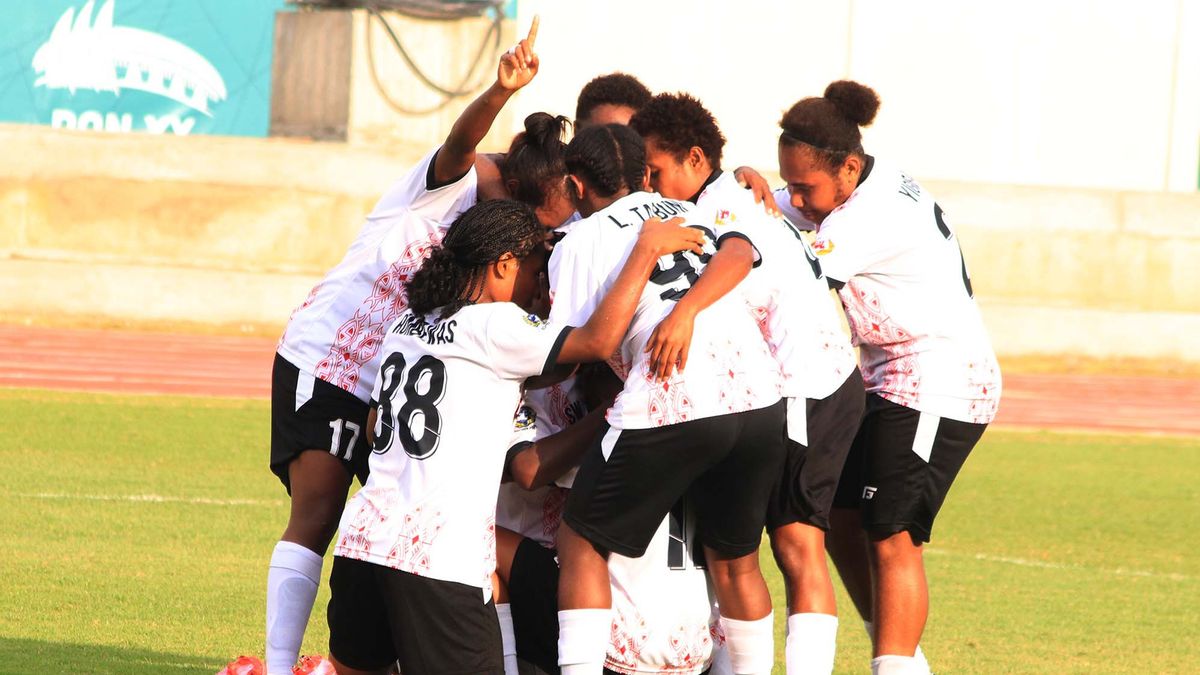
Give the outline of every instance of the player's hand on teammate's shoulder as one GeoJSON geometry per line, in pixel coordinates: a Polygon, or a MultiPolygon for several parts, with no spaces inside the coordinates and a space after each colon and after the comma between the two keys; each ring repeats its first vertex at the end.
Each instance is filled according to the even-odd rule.
{"type": "Polygon", "coordinates": [[[761,203],[768,214],[777,217],[781,215],[779,208],[775,201],[773,192],[766,179],[753,168],[746,166],[741,166],[734,170],[734,175],[737,181],[745,188],[751,191],[756,203],[761,203]]]}
{"type": "Polygon", "coordinates": [[[506,90],[515,91],[527,85],[537,74],[540,62],[534,49],[541,17],[535,15],[532,22],[528,35],[501,56],[497,74],[497,83],[506,90]]]}
{"type": "Polygon", "coordinates": [[[684,219],[678,216],[666,221],[656,218],[647,219],[642,225],[638,241],[639,246],[645,247],[654,252],[656,256],[668,255],[681,251],[689,250],[697,254],[701,254],[704,241],[704,235],[699,229],[683,226],[684,219]]]}

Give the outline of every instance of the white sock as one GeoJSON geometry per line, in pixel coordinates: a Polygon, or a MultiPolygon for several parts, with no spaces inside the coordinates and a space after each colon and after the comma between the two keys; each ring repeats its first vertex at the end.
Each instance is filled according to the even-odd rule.
{"type": "Polygon", "coordinates": [[[563,675],[598,675],[602,672],[611,635],[611,609],[581,609],[558,611],[559,630],[558,649],[558,662],[563,675]]]}
{"type": "Polygon", "coordinates": [[[838,621],[836,616],[818,613],[799,613],[788,616],[786,647],[785,652],[787,675],[828,675],[832,673],[834,662],[838,621]]]}
{"type": "Polygon", "coordinates": [[[722,616],[720,620],[726,637],[726,647],[728,651],[733,672],[739,675],[769,674],[774,664],[773,617],[773,612],[761,619],[748,621],[733,620],[722,616]]]}
{"type": "Polygon", "coordinates": [[[919,644],[918,643],[913,658],[922,669],[921,673],[930,673],[931,670],[927,660],[919,644]]]}
{"type": "Polygon", "coordinates": [[[504,658],[504,667],[505,675],[518,675],[515,634],[510,603],[497,603],[495,607],[499,623],[502,645],[502,651],[504,658]]]}
{"type": "Polygon", "coordinates": [[[290,675],[298,658],[304,634],[317,593],[323,561],[322,556],[300,545],[280,540],[275,547],[271,558],[267,584],[266,651],[266,667],[268,675],[290,675]]]}
{"type": "MultiPolygon", "coordinates": [[[[923,668],[923,672],[931,672],[928,662],[919,644],[918,644],[915,650],[913,657],[921,668],[923,668]]],[[[869,638],[874,642],[873,626],[872,622],[864,620],[863,623],[869,638]]]]}
{"type": "Polygon", "coordinates": [[[895,655],[883,655],[873,659],[871,663],[872,675],[927,675],[929,671],[916,661],[915,657],[895,655]]]}

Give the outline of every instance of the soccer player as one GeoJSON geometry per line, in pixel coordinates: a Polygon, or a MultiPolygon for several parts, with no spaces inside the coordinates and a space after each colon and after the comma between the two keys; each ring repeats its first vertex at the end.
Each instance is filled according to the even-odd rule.
{"type": "MultiPolygon", "coordinates": [[[[386,193],[369,216],[343,260],[325,276],[293,314],[280,341],[273,368],[271,466],[292,497],[288,524],[272,555],[267,583],[266,658],[269,675],[292,672],[317,591],[323,556],[337,527],[352,477],[366,479],[370,450],[365,439],[368,403],[380,362],[380,346],[384,329],[407,306],[402,287],[454,218],[478,199],[474,151],[509,98],[533,79],[540,65],[534,50],[536,22],[527,38],[500,59],[496,81],[463,111],[442,146],[434,150],[386,193]]],[[[533,123],[543,134],[525,132],[514,141],[513,161],[506,162],[514,187],[547,185],[536,211],[547,224],[558,224],[565,195],[561,188],[563,143],[543,114],[533,123]],[[558,161],[556,177],[530,171],[531,167],[558,161]]]]}
{"type": "Polygon", "coordinates": [[[819,228],[813,246],[829,283],[839,292],[859,354],[868,395],[866,412],[841,478],[835,505],[853,505],[848,521],[860,517],[861,529],[843,529],[841,517],[835,522],[831,540],[866,533],[870,546],[831,546],[842,558],[866,556],[870,565],[874,651],[873,674],[926,673],[929,668],[914,657],[928,614],[928,595],[921,548],[930,538],[934,520],[961,466],[995,414],[1001,391],[1000,371],[976,304],[961,249],[945,213],[926,189],[890,162],[864,153],[860,129],[873,121],[880,102],[874,90],[852,81],[832,82],[822,97],[803,98],[783,115],[778,148],[780,173],[791,196],[791,204],[819,228]]]}
{"type": "MultiPolygon", "coordinates": [[[[575,127],[577,133],[590,126],[600,126],[612,123],[626,125],[635,114],[654,97],[649,89],[634,76],[619,72],[599,76],[588,82],[581,91],[577,100],[575,127]]],[[[742,166],[734,170],[734,176],[740,184],[754,195],[754,201],[761,204],[768,213],[779,216],[780,208],[767,181],[753,168],[742,166]]]]}
{"type": "Polygon", "coordinates": [[[609,641],[612,607],[607,556],[610,552],[640,558],[674,503],[687,493],[696,509],[701,540],[722,612],[721,620],[735,672],[768,672],[774,659],[770,596],[758,566],[757,553],[769,492],[784,463],[783,403],[778,398],[778,368],[740,298],[724,297],[697,318],[692,349],[701,356],[665,383],[655,381],[644,347],[652,329],[688,291],[713,252],[713,218],[691,205],[642,190],[646,175],[644,141],[630,128],[616,124],[584,129],[569,144],[566,158],[571,192],[582,218],[555,248],[549,266],[553,300],[550,319],[571,323],[588,315],[629,252],[641,223],[648,218],[681,215],[707,234],[704,254],[679,254],[659,264],[643,294],[633,324],[609,364],[625,383],[607,417],[609,428],[585,455],[570,494],[558,536],[562,572],[559,587],[559,662],[564,673],[600,673],[609,641]]]}
{"type": "Polygon", "coordinates": [[[633,117],[630,125],[645,138],[651,186],[665,196],[712,207],[719,213],[719,250],[688,294],[679,300],[669,316],[657,326],[648,344],[659,375],[666,375],[679,363],[685,365],[695,317],[714,299],[736,288],[746,298],[782,370],[788,409],[788,461],[768,512],[767,526],[776,560],[785,578],[789,611],[786,653],[788,674],[832,672],[837,625],[834,589],[825,558],[824,538],[835,489],[864,407],[864,389],[851,344],[842,331],[838,313],[816,257],[801,235],[786,221],[768,216],[720,165],[725,140],[712,114],[694,97],[682,94],[659,94],[633,117]]]}
{"type": "Polygon", "coordinates": [[[341,674],[383,673],[395,660],[406,673],[494,673],[503,669],[500,633],[492,598],[492,576],[495,570],[495,504],[514,413],[527,378],[554,376],[558,365],[600,360],[617,348],[657,259],[683,249],[698,250],[702,235],[675,222],[646,222],[610,290],[580,327],[548,323],[526,312],[545,264],[544,228],[527,205],[506,199],[477,203],[456,220],[406,287],[409,307],[386,332],[382,348],[384,357],[372,396],[375,436],[368,481],[347,504],[334,554],[329,612],[331,658],[341,674]]]}

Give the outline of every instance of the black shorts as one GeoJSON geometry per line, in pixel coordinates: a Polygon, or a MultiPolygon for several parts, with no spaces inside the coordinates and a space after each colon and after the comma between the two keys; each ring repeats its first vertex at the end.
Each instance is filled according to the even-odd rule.
{"type": "Polygon", "coordinates": [[[629,557],[640,557],[672,506],[687,493],[697,513],[697,531],[705,545],[725,555],[740,556],[755,552],[761,540],[769,496],[781,472],[786,452],[785,403],[781,400],[766,408],[684,422],[668,426],[646,429],[606,430],[586,453],[567,501],[563,518],[576,532],[600,548],[629,557]]]}
{"type": "Polygon", "coordinates": [[[964,422],[936,416],[899,405],[876,394],[868,394],[864,418],[852,445],[835,497],[835,507],[861,509],[864,529],[874,538],[882,538],[907,530],[915,543],[929,542],[934,520],[965,460],[982,435],[987,425],[964,422]]]}
{"type": "Polygon", "coordinates": [[[329,652],[340,662],[354,669],[373,670],[383,668],[398,660],[403,673],[421,674],[426,673],[503,673],[502,641],[494,604],[490,599],[485,605],[480,587],[423,577],[376,564],[335,556],[330,579],[331,596],[327,613],[330,633],[329,652]]]}
{"type": "Polygon", "coordinates": [[[280,355],[276,353],[272,374],[271,429],[271,448],[270,467],[290,493],[288,466],[301,452],[309,450],[327,451],[337,457],[349,475],[357,477],[364,484],[368,475],[371,449],[366,440],[369,405],[350,393],[327,382],[306,375],[302,378],[299,369],[280,355]]]}
{"type": "Polygon", "coordinates": [[[544,547],[527,537],[519,545],[513,557],[508,587],[518,658],[545,673],[559,673],[557,660],[558,622],[557,589],[559,577],[559,569],[555,551],[544,547]]]}
{"type": "Polygon", "coordinates": [[[851,444],[862,420],[865,404],[865,390],[860,372],[856,368],[835,392],[822,399],[795,399],[788,401],[788,453],[784,470],[773,494],[767,513],[767,529],[771,530],[795,522],[809,524],[827,531],[829,527],[829,513],[851,444]]]}

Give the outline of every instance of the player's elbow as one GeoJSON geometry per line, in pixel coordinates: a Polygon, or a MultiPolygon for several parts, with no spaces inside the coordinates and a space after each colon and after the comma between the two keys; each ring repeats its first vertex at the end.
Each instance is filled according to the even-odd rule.
{"type": "Polygon", "coordinates": [[[540,486],[538,482],[538,475],[540,464],[535,445],[526,448],[516,455],[510,464],[509,471],[512,481],[525,490],[533,490],[540,486]]]}

